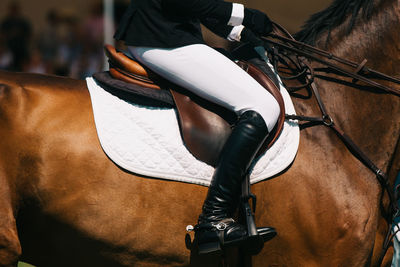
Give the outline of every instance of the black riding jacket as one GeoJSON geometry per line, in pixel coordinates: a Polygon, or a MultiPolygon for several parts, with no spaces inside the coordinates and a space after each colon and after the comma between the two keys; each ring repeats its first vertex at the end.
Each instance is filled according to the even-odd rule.
{"type": "Polygon", "coordinates": [[[226,25],[231,18],[232,8],[232,3],[219,0],[131,0],[129,7],[122,18],[119,26],[115,34],[114,38],[118,40],[124,40],[127,45],[134,46],[157,47],[168,48],[177,47],[204,42],[201,31],[200,22],[202,24],[221,37],[226,38],[234,27],[226,25]]]}

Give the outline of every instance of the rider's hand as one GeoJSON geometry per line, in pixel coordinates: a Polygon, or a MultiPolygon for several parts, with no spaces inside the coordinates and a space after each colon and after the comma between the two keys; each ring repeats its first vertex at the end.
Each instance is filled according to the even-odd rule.
{"type": "Polygon", "coordinates": [[[244,27],[240,35],[240,41],[244,43],[248,43],[250,44],[254,47],[264,46],[264,42],[258,37],[250,30],[248,28],[244,27]]]}
{"type": "Polygon", "coordinates": [[[264,13],[260,11],[255,9],[245,8],[244,13],[244,17],[243,22],[242,24],[250,29],[255,33],[259,35],[264,36],[268,34],[272,31],[272,24],[268,16],[264,13]]]}
{"type": "Polygon", "coordinates": [[[250,44],[252,47],[253,52],[256,52],[255,57],[259,57],[264,60],[267,60],[265,46],[266,46],[265,42],[258,37],[250,30],[244,27],[241,33],[241,37],[240,40],[241,42],[250,44]]]}

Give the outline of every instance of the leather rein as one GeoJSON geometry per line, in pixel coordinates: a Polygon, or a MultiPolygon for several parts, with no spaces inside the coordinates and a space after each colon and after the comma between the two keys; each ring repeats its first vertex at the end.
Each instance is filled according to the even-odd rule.
{"type": "Polygon", "coordinates": [[[300,124],[300,129],[313,126],[324,125],[332,129],[356,158],[374,173],[383,190],[387,192],[390,208],[385,217],[388,221],[389,227],[383,246],[383,252],[380,259],[381,263],[386,252],[394,235],[391,231],[393,219],[400,215],[399,208],[396,201],[397,197],[391,187],[387,174],[381,169],[376,166],[370,159],[334,122],[328,113],[320,96],[318,88],[314,82],[314,78],[330,78],[326,74],[332,73],[346,77],[352,78],[350,85],[356,86],[358,81],[364,82],[373,88],[382,90],[387,93],[400,96],[400,91],[370,79],[376,79],[386,81],[400,85],[400,79],[387,75],[366,67],[367,60],[365,59],[359,64],[336,56],[326,51],[295,40],[288,31],[278,24],[274,22],[274,33],[270,34],[267,38],[262,37],[269,55],[282,80],[294,80],[301,81],[302,84],[295,86],[285,86],[290,94],[295,97],[306,98],[310,98],[313,92],[322,115],[321,117],[311,117],[296,115],[286,115],[286,119],[301,121],[305,123],[300,124]],[[325,68],[313,68],[309,61],[315,61],[327,67],[325,68]],[[299,90],[305,88],[308,90],[308,96],[296,93],[299,90]],[[348,69],[344,68],[337,63],[348,67],[348,69]],[[324,71],[325,75],[317,74],[324,71]]]}

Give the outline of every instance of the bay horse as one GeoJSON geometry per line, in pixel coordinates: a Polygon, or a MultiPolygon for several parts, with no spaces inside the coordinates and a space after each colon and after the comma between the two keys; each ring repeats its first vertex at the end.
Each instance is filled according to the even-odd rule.
{"type": "MultiPolygon", "coordinates": [[[[184,243],[186,225],[195,223],[207,189],[201,186],[148,178],[125,172],[109,160],[102,150],[96,134],[90,98],[85,81],[42,75],[0,72],[0,266],[14,266],[21,260],[40,266],[219,266],[213,261],[191,256],[184,243]]],[[[258,226],[271,225],[277,229],[278,235],[266,244],[261,253],[253,257],[251,266],[389,266],[392,252],[390,248],[381,265],[382,248],[388,225],[382,213],[388,202],[374,174],[357,160],[333,132],[324,127],[311,127],[302,130],[299,150],[296,159],[288,170],[271,180],[255,184],[251,189],[258,197],[256,217],[258,226]]],[[[400,71],[400,9],[398,0],[335,0],[330,7],[314,15],[299,34],[299,38],[325,48],[336,55],[356,61],[368,60],[368,66],[390,75],[398,75],[400,71]]],[[[345,78],[341,84],[321,79],[316,80],[327,109],[333,119],[365,152],[379,167],[387,172],[392,183],[400,167],[400,100],[395,96],[362,86],[355,88],[347,86],[351,79],[345,78]]],[[[294,99],[297,113],[305,115],[320,114],[315,101],[294,99]]],[[[235,259],[224,265],[235,266],[235,259]]]]}

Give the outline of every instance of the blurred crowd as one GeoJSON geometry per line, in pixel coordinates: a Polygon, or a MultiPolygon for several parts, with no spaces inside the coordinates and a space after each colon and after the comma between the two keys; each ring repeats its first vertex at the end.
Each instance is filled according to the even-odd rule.
{"type": "Polygon", "coordinates": [[[101,71],[103,67],[103,30],[104,26],[103,19],[103,10],[102,1],[94,3],[88,14],[85,18],[79,18],[71,14],[66,14],[54,9],[48,11],[46,17],[46,25],[34,32],[31,22],[22,14],[21,6],[16,2],[11,2],[8,8],[7,13],[3,18],[0,18],[0,69],[17,71],[52,74],[82,79],[98,71],[101,71]]]}

